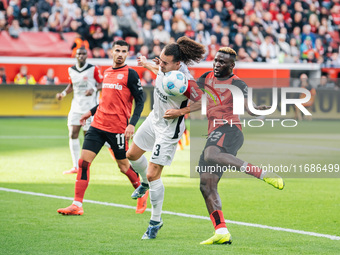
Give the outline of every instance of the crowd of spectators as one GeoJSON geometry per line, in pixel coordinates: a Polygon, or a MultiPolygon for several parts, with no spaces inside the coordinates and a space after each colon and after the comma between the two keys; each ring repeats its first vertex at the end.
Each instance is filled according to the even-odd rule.
{"type": "Polygon", "coordinates": [[[232,0],[228,1],[216,0],[199,1],[195,0],[22,0],[0,0],[0,30],[7,30],[14,37],[19,37],[21,31],[75,32],[79,34],[74,46],[87,44],[94,57],[110,57],[110,43],[117,38],[123,38],[131,45],[129,57],[133,59],[139,52],[149,58],[158,56],[163,46],[185,35],[205,45],[207,49],[206,60],[212,60],[216,52],[220,47],[229,46],[235,49],[238,54],[238,61],[249,62],[294,63],[320,63],[330,66],[340,66],[339,52],[340,38],[339,34],[340,26],[340,0],[302,0],[298,1],[288,0],[232,0]]]}

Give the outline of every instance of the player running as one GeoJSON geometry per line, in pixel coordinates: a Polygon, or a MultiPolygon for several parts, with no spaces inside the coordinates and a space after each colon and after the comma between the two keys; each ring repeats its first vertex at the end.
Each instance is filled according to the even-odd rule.
{"type": "MultiPolygon", "coordinates": [[[[88,186],[90,174],[90,165],[106,141],[110,146],[114,153],[118,166],[122,172],[126,174],[135,188],[140,185],[139,176],[130,166],[130,164],[126,157],[126,151],[128,147],[128,142],[134,133],[136,124],[138,121],[144,105],[144,97],[143,92],[137,72],[127,66],[125,62],[129,52],[129,46],[124,40],[118,40],[112,45],[113,66],[105,70],[102,91],[102,98],[100,104],[84,114],[81,118],[81,122],[85,123],[90,117],[94,115],[93,121],[85,137],[81,154],[78,164],[79,168],[75,185],[75,195],[73,203],[67,208],[58,209],[58,213],[66,215],[82,215],[83,211],[82,204],[85,192],[88,186]],[[130,120],[133,99],[135,99],[135,108],[132,116],[130,120]]],[[[139,199],[136,212],[140,213],[144,212],[146,205],[147,194],[139,199]]]]}
{"type": "MultiPolygon", "coordinates": [[[[69,144],[73,165],[71,169],[62,173],[67,174],[77,173],[78,167],[78,161],[80,157],[80,150],[79,133],[81,128],[80,121],[81,115],[87,112],[92,108],[97,105],[97,98],[96,91],[101,88],[101,84],[103,80],[103,77],[99,68],[86,62],[87,56],[87,50],[84,48],[79,48],[76,53],[77,64],[68,68],[69,78],[69,83],[65,90],[55,95],[58,100],[62,100],[65,96],[73,91],[73,97],[70,111],[68,115],[69,144]],[[96,86],[97,82],[99,86],[96,86]]],[[[92,118],[89,118],[83,126],[84,135],[90,126],[92,118]]]]}
{"type": "Polygon", "coordinates": [[[180,37],[175,44],[174,42],[165,46],[160,55],[155,61],[157,65],[152,64],[147,62],[145,57],[139,57],[138,64],[158,75],[157,76],[154,92],[154,102],[153,109],[147,118],[139,128],[134,137],[133,142],[127,153],[127,156],[133,168],[141,175],[142,183],[133,193],[131,197],[136,199],[142,196],[150,189],[150,201],[152,206],[151,219],[148,227],[141,239],[154,239],[163,224],[161,217],[162,207],[164,196],[164,186],[161,179],[162,170],[165,165],[170,165],[174,157],[178,142],[182,135],[185,128],[184,121],[184,115],[189,112],[200,109],[200,100],[201,93],[197,86],[186,65],[192,63],[193,61],[198,62],[203,59],[205,51],[204,46],[186,37],[180,37]],[[189,83],[189,87],[183,95],[175,96],[170,96],[162,89],[162,80],[166,73],[174,70],[178,70],[184,73],[188,79],[189,83]],[[152,155],[148,165],[146,157],[143,154],[147,151],[152,151],[152,155]],[[190,98],[196,102],[187,107],[190,98]]]}
{"type": "MultiPolygon", "coordinates": [[[[242,90],[245,97],[245,108],[249,114],[253,115],[249,110],[247,104],[247,85],[240,78],[233,74],[233,69],[235,65],[236,53],[234,50],[228,47],[220,48],[215,56],[213,64],[213,70],[202,75],[198,81],[198,85],[213,93],[213,89],[218,93],[223,103],[215,105],[214,100],[208,97],[207,110],[207,117],[209,122],[208,129],[208,139],[200,158],[200,169],[205,166],[204,170],[209,169],[207,166],[216,165],[236,167],[237,170],[241,171],[260,179],[280,190],[284,188],[284,183],[281,177],[273,173],[267,172],[236,157],[237,152],[241,147],[244,141],[241,125],[239,124],[229,125],[229,123],[240,123],[239,115],[233,115],[233,98],[229,89],[224,89],[214,88],[216,84],[220,84],[233,85],[242,90]],[[217,125],[213,121],[217,119],[223,119],[229,122],[226,124],[217,125]]],[[[200,171],[200,189],[205,201],[212,222],[215,228],[215,235],[200,244],[231,244],[232,241],[231,236],[226,226],[222,210],[222,203],[217,188],[218,183],[223,174],[223,171],[205,172],[200,171]]],[[[264,110],[270,108],[267,106],[257,106],[253,103],[255,109],[260,110],[264,110]]]]}

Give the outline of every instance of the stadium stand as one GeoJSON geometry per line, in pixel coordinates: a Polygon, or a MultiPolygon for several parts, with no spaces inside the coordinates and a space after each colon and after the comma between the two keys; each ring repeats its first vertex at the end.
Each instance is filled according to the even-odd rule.
{"type": "Polygon", "coordinates": [[[208,50],[206,59],[211,61],[211,57],[218,48],[227,44],[235,49],[239,55],[239,62],[302,63],[318,63],[330,67],[340,65],[339,49],[340,41],[339,31],[340,27],[340,1],[303,0],[297,1],[286,0],[238,1],[206,0],[208,1],[188,0],[179,1],[175,0],[0,0],[0,24],[1,56],[37,56],[72,57],[72,47],[76,32],[88,42],[90,50],[95,50],[95,56],[109,57],[110,42],[118,38],[126,39],[132,45],[129,58],[134,59],[144,44],[149,48],[148,57],[157,55],[153,50],[175,40],[179,37],[185,35],[205,44],[208,50]],[[54,47],[53,51],[47,50],[45,46],[54,47]],[[22,47],[12,47],[19,42],[22,47]],[[8,34],[9,30],[13,31],[11,38],[8,34]],[[18,19],[20,29],[16,27],[18,19]],[[73,37],[69,36],[70,31],[73,37]]]}

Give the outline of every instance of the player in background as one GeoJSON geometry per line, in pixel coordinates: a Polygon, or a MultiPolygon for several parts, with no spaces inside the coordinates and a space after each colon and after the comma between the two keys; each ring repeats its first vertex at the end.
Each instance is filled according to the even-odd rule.
{"type": "MultiPolygon", "coordinates": [[[[79,48],[76,53],[77,64],[68,68],[69,79],[69,83],[65,90],[55,95],[58,100],[62,100],[65,96],[73,91],[73,97],[70,111],[68,116],[69,144],[73,165],[71,169],[62,173],[67,174],[77,173],[78,167],[78,161],[80,157],[80,151],[81,149],[79,139],[79,134],[81,127],[80,121],[81,115],[87,112],[92,108],[97,105],[97,99],[96,90],[101,89],[103,78],[100,70],[98,67],[86,62],[87,56],[87,50],[84,48],[79,48]]],[[[87,120],[83,127],[84,135],[90,126],[92,118],[87,120]]]]}
{"type": "MultiPolygon", "coordinates": [[[[89,183],[90,173],[90,166],[102,147],[107,141],[115,155],[116,161],[121,171],[127,175],[136,189],[140,184],[139,176],[130,166],[130,164],[126,157],[126,151],[128,147],[128,142],[134,133],[136,125],[139,119],[144,106],[144,97],[143,92],[137,72],[132,69],[125,64],[125,60],[129,53],[129,45],[123,40],[114,41],[112,48],[113,62],[113,66],[105,70],[102,89],[102,97],[100,103],[82,116],[80,121],[84,124],[91,116],[94,116],[93,121],[86,135],[78,164],[79,168],[75,185],[75,194],[73,203],[67,208],[58,209],[58,213],[66,215],[81,215],[84,213],[82,206],[84,195],[89,183]],[[132,116],[130,120],[133,98],[135,101],[135,108],[132,116]]],[[[146,205],[147,194],[139,200],[136,213],[140,209],[140,213],[144,212],[146,205]]]]}
{"type": "Polygon", "coordinates": [[[193,62],[198,62],[203,59],[205,51],[204,46],[186,37],[181,37],[175,43],[167,44],[162,51],[159,58],[155,58],[156,65],[148,62],[144,56],[138,58],[138,64],[158,75],[157,76],[154,92],[154,102],[153,109],[147,118],[139,128],[134,136],[132,144],[127,153],[127,156],[133,168],[141,175],[142,183],[133,193],[131,197],[136,199],[144,195],[149,189],[152,208],[150,224],[141,239],[154,239],[163,224],[161,217],[162,208],[164,197],[164,186],[161,179],[162,170],[165,165],[170,165],[174,157],[178,142],[182,135],[185,128],[184,119],[184,115],[201,107],[200,97],[202,93],[188,70],[187,65],[193,62]],[[183,95],[175,96],[170,96],[163,90],[162,81],[166,73],[174,70],[178,70],[184,73],[189,82],[188,88],[183,95]],[[153,151],[149,163],[143,154],[147,151],[153,151]],[[190,98],[194,101],[189,107],[188,102],[190,98]]]}
{"type": "MultiPolygon", "coordinates": [[[[268,183],[279,189],[284,189],[284,184],[283,179],[274,173],[266,172],[259,168],[251,164],[236,157],[237,152],[241,147],[244,141],[241,124],[231,125],[229,123],[240,123],[239,115],[233,115],[233,98],[229,89],[224,89],[214,88],[217,92],[222,100],[222,104],[215,105],[214,100],[208,97],[207,107],[208,129],[208,139],[200,158],[200,168],[215,165],[236,167],[237,170],[244,172],[268,183]],[[228,121],[228,123],[216,125],[214,119],[223,119],[228,121]]],[[[215,228],[215,235],[200,244],[230,244],[232,241],[231,236],[226,226],[222,210],[222,205],[220,197],[217,191],[217,186],[219,181],[223,174],[223,171],[206,172],[200,171],[200,189],[205,201],[212,222],[215,228]]],[[[199,78],[198,83],[199,87],[204,88],[213,93],[215,92],[211,89],[217,84],[231,84],[241,89],[245,97],[244,102],[245,108],[249,114],[254,115],[249,111],[247,101],[247,85],[240,78],[233,74],[233,69],[235,65],[236,53],[234,50],[228,47],[223,47],[216,53],[213,63],[213,70],[204,74],[199,78]]],[[[255,109],[260,110],[270,109],[270,107],[262,105],[258,107],[253,103],[255,109]]]]}

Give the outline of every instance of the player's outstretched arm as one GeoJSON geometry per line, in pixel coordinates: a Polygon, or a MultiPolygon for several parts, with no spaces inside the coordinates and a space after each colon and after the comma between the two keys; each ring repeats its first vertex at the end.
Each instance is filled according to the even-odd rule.
{"type": "Polygon", "coordinates": [[[137,59],[138,66],[141,66],[147,69],[157,75],[159,68],[158,64],[159,62],[156,57],[154,61],[156,64],[156,65],[149,62],[147,60],[145,56],[139,56],[137,59]]]}

